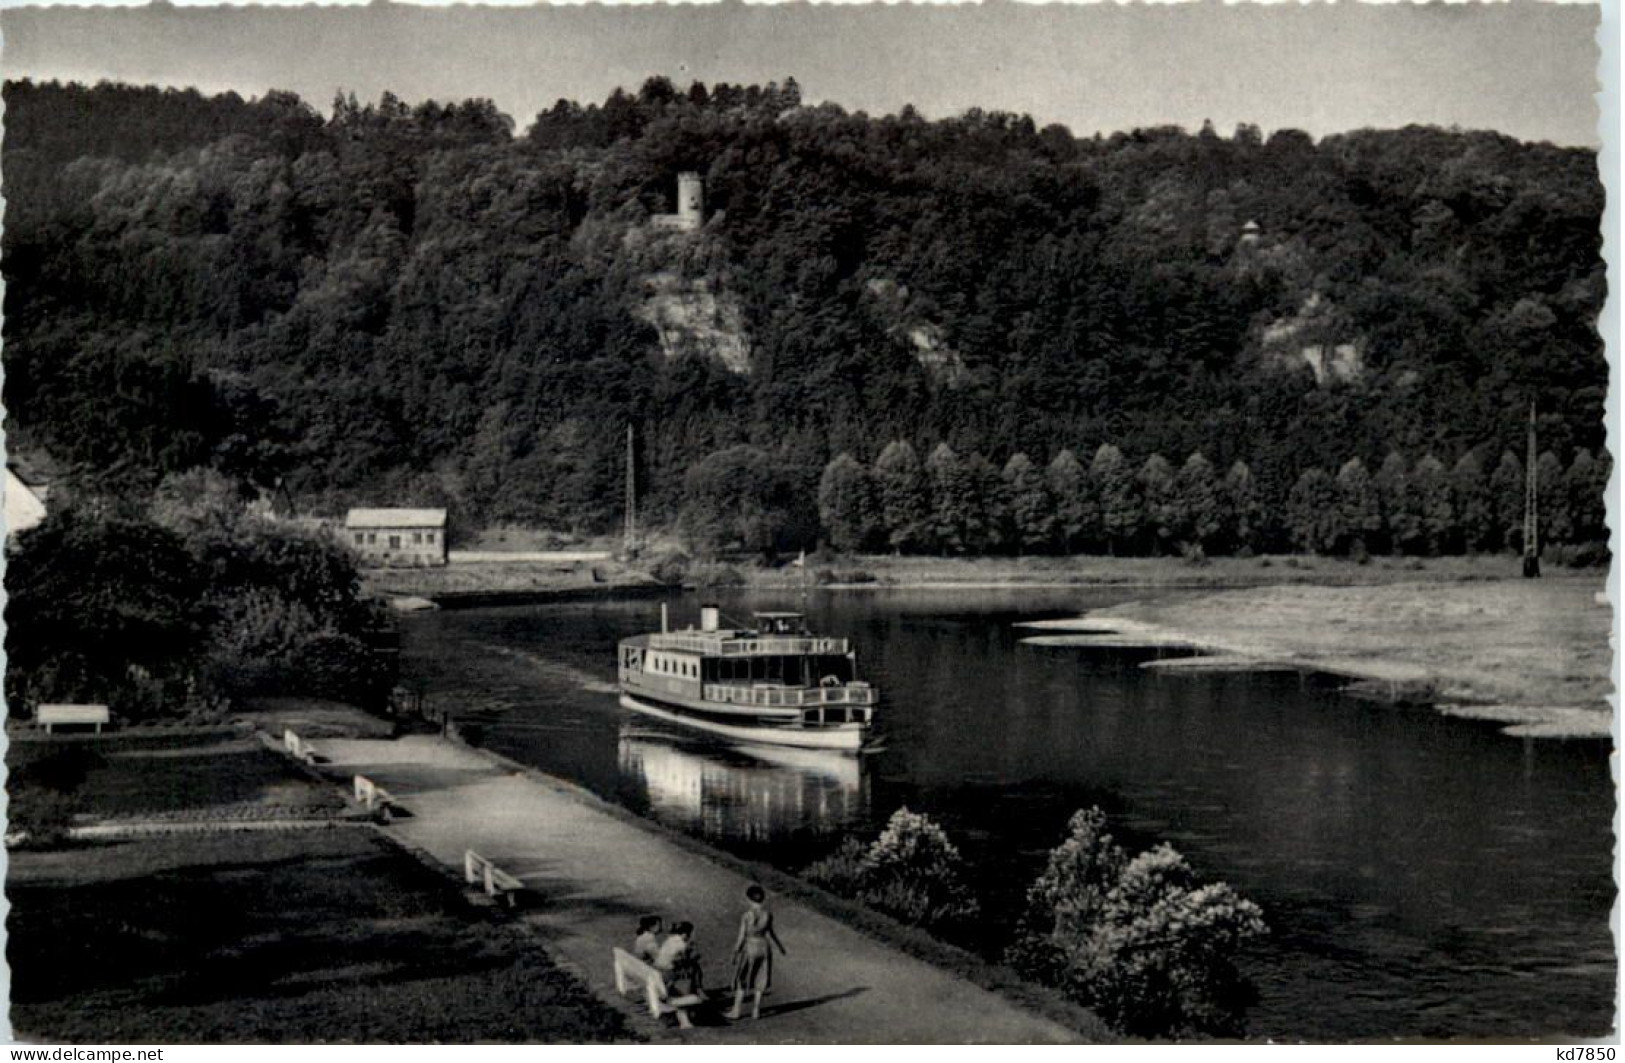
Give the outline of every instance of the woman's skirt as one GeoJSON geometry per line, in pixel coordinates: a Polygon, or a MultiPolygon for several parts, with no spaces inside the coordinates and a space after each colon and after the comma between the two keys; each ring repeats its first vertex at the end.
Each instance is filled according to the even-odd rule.
{"type": "Polygon", "coordinates": [[[736,957],[732,988],[736,990],[767,990],[771,985],[772,957],[766,941],[748,940],[736,957]]]}

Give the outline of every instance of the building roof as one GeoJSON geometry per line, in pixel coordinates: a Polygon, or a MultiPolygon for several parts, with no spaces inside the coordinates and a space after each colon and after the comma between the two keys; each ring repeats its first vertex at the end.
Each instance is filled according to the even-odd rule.
{"type": "Polygon", "coordinates": [[[46,508],[41,497],[8,467],[5,472],[3,502],[5,530],[7,535],[12,535],[32,527],[44,519],[46,515],[46,508]]]}
{"type": "Polygon", "coordinates": [[[446,510],[441,508],[353,508],[348,511],[345,523],[346,528],[442,528],[446,522],[446,510]]]}

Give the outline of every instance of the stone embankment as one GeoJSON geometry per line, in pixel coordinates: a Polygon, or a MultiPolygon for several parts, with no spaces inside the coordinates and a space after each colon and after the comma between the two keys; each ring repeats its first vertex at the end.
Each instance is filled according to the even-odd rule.
{"type": "Polygon", "coordinates": [[[609,597],[641,597],[671,593],[671,589],[636,567],[594,554],[493,554],[461,555],[454,551],[449,565],[433,568],[371,569],[365,573],[364,586],[371,593],[408,612],[427,603],[446,608],[460,608],[582,600],[609,597]]]}

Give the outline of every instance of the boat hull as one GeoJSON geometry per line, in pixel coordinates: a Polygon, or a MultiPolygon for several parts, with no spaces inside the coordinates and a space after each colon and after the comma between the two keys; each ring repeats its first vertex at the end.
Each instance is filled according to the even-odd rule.
{"type": "Polygon", "coordinates": [[[860,723],[829,724],[811,728],[798,724],[759,724],[722,722],[690,715],[672,706],[623,692],[619,699],[624,708],[690,728],[738,741],[801,748],[842,750],[856,752],[862,748],[867,727],[860,723]]]}

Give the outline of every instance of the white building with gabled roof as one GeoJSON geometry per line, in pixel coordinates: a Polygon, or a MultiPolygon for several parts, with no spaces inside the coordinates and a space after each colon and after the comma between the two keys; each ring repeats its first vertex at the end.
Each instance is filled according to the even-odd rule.
{"type": "Polygon", "coordinates": [[[352,508],[347,513],[342,540],[359,554],[363,563],[382,566],[437,566],[447,564],[446,534],[447,512],[444,508],[352,508]]]}

